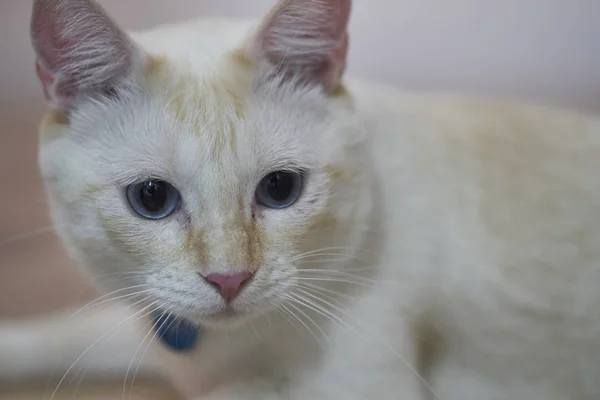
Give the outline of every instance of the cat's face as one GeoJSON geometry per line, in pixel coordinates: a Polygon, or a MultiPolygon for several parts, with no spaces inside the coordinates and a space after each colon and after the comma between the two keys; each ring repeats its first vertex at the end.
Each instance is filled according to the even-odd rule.
{"type": "Polygon", "coordinates": [[[265,311],[292,296],[294,289],[321,275],[305,271],[340,267],[318,255],[328,253],[346,254],[337,260],[348,263],[363,237],[369,206],[362,133],[352,114],[352,101],[341,89],[324,91],[322,84],[299,84],[298,79],[274,75],[273,65],[254,62],[235,49],[225,49],[206,71],[167,57],[139,53],[128,76],[107,95],[78,99],[76,106],[49,111],[42,126],[40,161],[57,227],[73,255],[85,265],[102,286],[149,310],[155,308],[216,326],[228,326],[265,311]]]}

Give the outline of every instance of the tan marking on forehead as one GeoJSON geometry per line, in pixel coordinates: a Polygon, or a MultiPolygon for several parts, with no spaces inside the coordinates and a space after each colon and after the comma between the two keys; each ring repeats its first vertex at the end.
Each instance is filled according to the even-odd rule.
{"type": "Polygon", "coordinates": [[[211,153],[217,156],[226,151],[234,151],[237,147],[237,132],[240,122],[244,120],[246,109],[246,99],[250,93],[253,76],[245,65],[240,65],[234,56],[227,55],[218,61],[218,66],[214,75],[197,76],[192,72],[179,69],[165,59],[149,58],[146,64],[146,76],[151,85],[167,95],[168,108],[173,115],[176,122],[185,130],[199,133],[208,131],[212,134],[206,138],[211,153]]]}
{"type": "Polygon", "coordinates": [[[69,119],[67,113],[57,108],[51,108],[43,115],[39,130],[39,135],[41,143],[48,143],[66,135],[68,131],[69,119]]]}
{"type": "Polygon", "coordinates": [[[244,57],[238,52],[234,52],[232,56],[227,56],[221,61],[220,75],[210,83],[213,90],[215,105],[225,112],[222,115],[223,119],[222,128],[218,133],[224,137],[215,139],[215,151],[220,152],[228,148],[234,153],[237,148],[237,137],[239,124],[245,119],[246,109],[246,100],[251,92],[251,86],[254,75],[250,64],[239,60],[244,57]]]}
{"type": "MultiPolygon", "coordinates": [[[[208,131],[213,132],[214,122],[217,116],[216,108],[213,109],[208,99],[210,95],[206,90],[202,90],[197,81],[192,77],[180,77],[177,81],[171,82],[167,91],[169,98],[169,109],[172,113],[176,123],[182,131],[198,135],[202,132],[208,131]]],[[[213,136],[206,139],[212,140],[213,136]]]]}
{"type": "Polygon", "coordinates": [[[247,96],[248,92],[241,93],[237,91],[235,85],[227,85],[222,86],[227,95],[226,97],[230,102],[231,106],[233,107],[235,118],[228,118],[229,128],[229,145],[231,150],[235,152],[237,148],[237,124],[244,120],[245,116],[245,111],[246,105],[243,96],[247,96]]]}

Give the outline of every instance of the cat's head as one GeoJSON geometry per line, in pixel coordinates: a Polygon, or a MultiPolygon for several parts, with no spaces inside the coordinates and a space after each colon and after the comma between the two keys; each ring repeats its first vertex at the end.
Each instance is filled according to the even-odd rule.
{"type": "Polygon", "coordinates": [[[37,72],[51,106],[42,123],[40,139],[40,163],[55,223],[69,251],[104,288],[150,310],[156,308],[212,325],[225,326],[262,312],[294,295],[294,290],[336,279],[322,271],[341,266],[351,260],[363,238],[370,206],[364,134],[353,112],[352,100],[342,84],[348,42],[347,27],[351,0],[282,0],[258,27],[239,35],[215,23],[163,29],[162,33],[146,33],[132,39],[92,0],[36,0],[33,9],[32,38],[37,57],[37,72]]]}

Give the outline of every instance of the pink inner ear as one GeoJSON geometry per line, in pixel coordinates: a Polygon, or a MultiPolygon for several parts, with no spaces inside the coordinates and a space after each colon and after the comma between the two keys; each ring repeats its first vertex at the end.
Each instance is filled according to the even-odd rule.
{"type": "Polygon", "coordinates": [[[102,95],[114,93],[116,86],[122,84],[131,71],[135,48],[125,33],[112,21],[99,4],[92,0],[35,0],[31,23],[32,43],[37,56],[36,65],[36,72],[41,83],[47,100],[61,107],[72,108],[81,97],[102,95]]]}
{"type": "Polygon", "coordinates": [[[328,92],[334,90],[338,85],[346,68],[346,61],[348,45],[347,27],[350,15],[351,0],[281,0],[269,15],[259,31],[255,45],[251,50],[255,57],[266,59],[271,65],[275,65],[282,74],[299,78],[303,82],[307,81],[319,84],[328,92]]]}
{"type": "Polygon", "coordinates": [[[41,66],[38,59],[35,63],[36,73],[39,79],[42,84],[44,95],[47,101],[51,99],[50,94],[50,88],[54,83],[54,81],[50,74],[45,71],[41,66]]]}

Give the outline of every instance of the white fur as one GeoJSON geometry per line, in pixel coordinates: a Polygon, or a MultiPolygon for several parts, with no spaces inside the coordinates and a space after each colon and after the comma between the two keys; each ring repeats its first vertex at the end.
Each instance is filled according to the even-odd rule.
{"type": "MultiPolygon", "coordinates": [[[[73,114],[68,134],[43,145],[39,154],[57,227],[73,255],[96,275],[121,271],[142,271],[144,285],[151,289],[151,299],[209,326],[195,354],[165,362],[165,370],[187,394],[215,400],[269,399],[512,399],[543,400],[588,399],[600,397],[600,216],[600,119],[570,112],[499,101],[449,96],[410,95],[356,80],[346,83],[353,100],[328,99],[315,89],[259,80],[245,104],[245,119],[239,121],[205,81],[219,73],[218,60],[247,40],[253,24],[212,20],[161,28],[133,36],[140,48],[171,60],[178,75],[195,77],[208,105],[189,118],[203,121],[203,125],[178,125],[165,110],[170,93],[147,88],[141,97],[111,102],[88,102],[73,114]],[[333,205],[332,215],[343,221],[354,221],[350,230],[337,236],[315,233],[305,246],[310,250],[338,246],[322,255],[321,292],[300,291],[304,306],[285,298],[300,281],[296,263],[284,262],[300,251],[289,243],[273,243],[255,281],[233,306],[254,316],[225,334],[209,315],[223,306],[212,288],[193,279],[196,268],[211,272],[237,268],[226,263],[230,239],[224,235],[234,205],[218,193],[256,181],[265,172],[289,162],[314,172],[298,205],[282,212],[264,211],[264,223],[269,234],[307,223],[311,216],[333,205]],[[189,210],[168,221],[151,223],[132,216],[114,184],[128,184],[151,173],[170,179],[181,191],[189,210]],[[176,250],[183,231],[191,225],[210,227],[210,265],[197,265],[185,254],[176,250]],[[223,120],[232,120],[238,132],[237,152],[217,158],[207,149],[223,120]],[[98,216],[121,222],[131,242],[150,255],[134,258],[112,244],[98,216]],[[323,171],[332,164],[352,173],[336,183],[323,171]],[[282,304],[299,318],[294,322],[272,310],[272,303],[282,304]],[[105,188],[89,199],[80,194],[90,184],[105,188]]],[[[74,327],[62,322],[36,335],[23,328],[46,357],[40,342],[49,335],[48,346],[74,327]]],[[[0,347],[0,359],[32,362],[21,339],[0,347]]],[[[89,343],[114,325],[114,319],[98,317],[102,327],[84,337],[89,343]]],[[[123,351],[115,345],[89,361],[99,364],[123,351]]],[[[139,331],[133,329],[120,337],[125,345],[139,342],[139,331]]],[[[84,350],[82,339],[61,348],[75,354],[84,350]]],[[[1,377],[11,376],[11,369],[4,363],[1,377]]],[[[243,188],[251,195],[253,184],[243,188]]]]}

